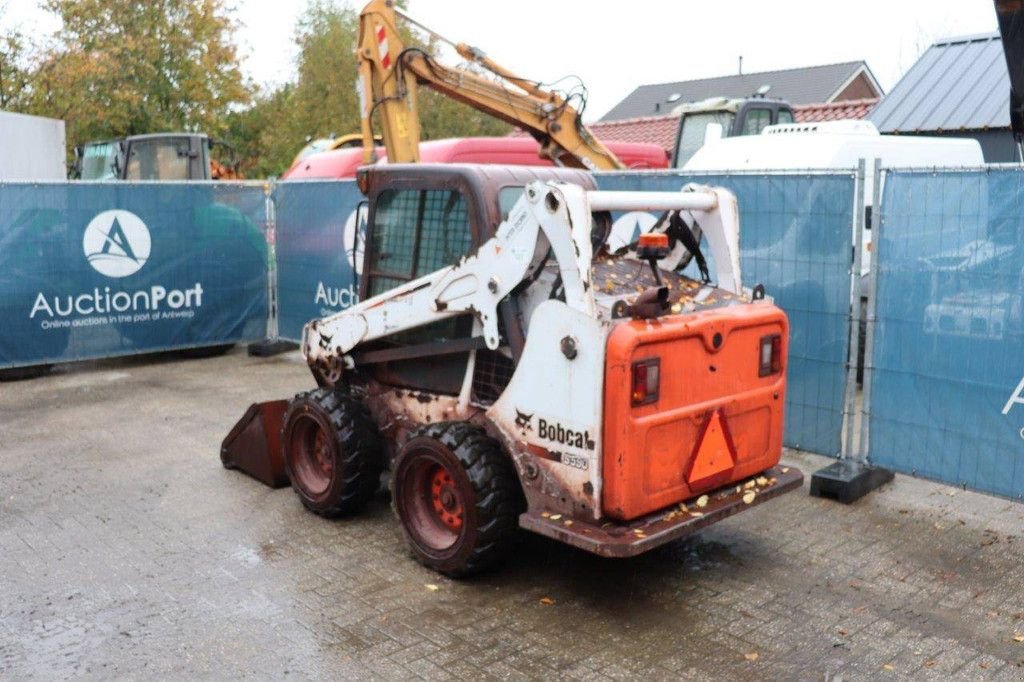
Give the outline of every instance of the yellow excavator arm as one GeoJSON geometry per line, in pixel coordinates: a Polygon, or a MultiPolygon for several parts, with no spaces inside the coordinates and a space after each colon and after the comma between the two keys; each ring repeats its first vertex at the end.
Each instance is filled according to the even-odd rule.
{"type": "Polygon", "coordinates": [[[480,50],[462,43],[452,43],[397,10],[392,0],[372,0],[361,12],[357,49],[361,126],[365,164],[375,162],[372,121],[374,113],[379,115],[389,162],[415,162],[419,160],[420,130],[416,94],[418,85],[423,84],[447,96],[525,130],[540,142],[540,154],[559,165],[596,170],[624,169],[620,160],[589,132],[582,122],[579,112],[560,94],[544,90],[539,84],[512,74],[491,60],[480,50]],[[461,57],[487,71],[490,77],[441,64],[421,48],[405,46],[396,24],[396,17],[400,17],[453,46],[461,57]]]}

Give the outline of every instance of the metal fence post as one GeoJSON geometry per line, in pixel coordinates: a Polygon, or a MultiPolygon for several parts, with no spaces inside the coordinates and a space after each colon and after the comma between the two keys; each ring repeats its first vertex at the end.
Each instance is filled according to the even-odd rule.
{"type": "Polygon", "coordinates": [[[870,441],[870,425],[872,380],[874,367],[873,359],[877,304],[876,297],[880,247],[880,235],[882,230],[881,187],[883,176],[880,161],[876,159],[874,173],[872,241],[872,258],[868,276],[868,296],[865,347],[864,376],[862,394],[861,417],[858,459],[867,464],[870,441]]]}
{"type": "Polygon", "coordinates": [[[263,341],[249,344],[247,353],[251,356],[265,357],[275,355],[296,349],[299,345],[279,338],[277,247],[276,203],[273,196],[277,185],[276,180],[271,180],[264,183],[265,205],[265,218],[264,235],[267,242],[269,258],[267,283],[268,291],[268,315],[266,337],[263,341]]]}
{"type": "MultiPolygon", "coordinates": [[[[811,478],[810,495],[832,499],[847,504],[851,503],[895,478],[891,471],[870,465],[866,457],[866,413],[861,409],[860,441],[854,450],[855,421],[858,411],[856,407],[856,374],[860,343],[859,334],[861,315],[859,286],[852,286],[851,290],[849,358],[844,410],[846,420],[841,458],[836,462],[814,473],[811,478]]],[[[865,342],[865,396],[868,395],[869,383],[867,369],[870,365],[873,342],[875,299],[875,281],[878,265],[879,243],[881,159],[875,158],[872,165],[872,257],[869,271],[868,312],[865,342]]],[[[853,281],[859,284],[865,226],[866,183],[865,162],[862,158],[858,164],[858,190],[856,204],[853,281]]]]}
{"type": "Polygon", "coordinates": [[[853,251],[854,251],[851,275],[851,311],[849,329],[849,349],[847,363],[847,375],[844,396],[844,431],[840,459],[847,459],[854,456],[854,443],[856,412],[856,373],[860,347],[859,329],[861,318],[859,281],[863,255],[864,241],[863,237],[865,224],[866,163],[865,159],[859,159],[856,179],[853,251]]]}

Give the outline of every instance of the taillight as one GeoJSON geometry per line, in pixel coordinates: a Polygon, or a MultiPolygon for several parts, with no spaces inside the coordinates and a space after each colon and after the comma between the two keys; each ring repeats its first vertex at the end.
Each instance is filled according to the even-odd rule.
{"type": "Polygon", "coordinates": [[[782,368],[782,360],[781,356],[782,346],[782,342],[781,335],[776,334],[762,337],[760,341],[759,352],[759,376],[762,377],[772,375],[780,372],[782,368]]]}
{"type": "Polygon", "coordinates": [[[659,396],[660,370],[660,358],[651,358],[634,362],[632,366],[632,406],[649,404],[657,401],[659,396]]]}

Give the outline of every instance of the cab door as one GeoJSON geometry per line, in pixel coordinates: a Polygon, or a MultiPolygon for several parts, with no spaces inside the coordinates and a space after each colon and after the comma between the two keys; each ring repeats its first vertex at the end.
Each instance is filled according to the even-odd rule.
{"type": "MultiPolygon", "coordinates": [[[[475,248],[466,196],[460,189],[393,188],[380,191],[372,201],[360,298],[371,298],[457,262],[475,248]]],[[[384,384],[438,393],[454,395],[459,391],[467,366],[468,352],[443,352],[444,345],[456,340],[468,339],[472,332],[472,316],[462,315],[385,337],[371,344],[368,350],[380,351],[401,349],[401,353],[379,353],[366,355],[376,359],[370,366],[375,379],[384,384]]]]}

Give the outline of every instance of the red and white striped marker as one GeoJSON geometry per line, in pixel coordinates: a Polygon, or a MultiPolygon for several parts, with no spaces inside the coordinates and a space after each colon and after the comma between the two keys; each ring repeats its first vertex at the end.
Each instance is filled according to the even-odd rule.
{"type": "Polygon", "coordinates": [[[378,25],[376,33],[378,42],[379,56],[382,66],[386,69],[390,68],[391,62],[388,46],[388,40],[386,31],[383,26],[378,25]]]}

